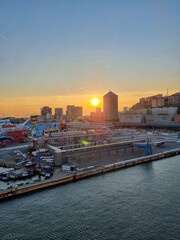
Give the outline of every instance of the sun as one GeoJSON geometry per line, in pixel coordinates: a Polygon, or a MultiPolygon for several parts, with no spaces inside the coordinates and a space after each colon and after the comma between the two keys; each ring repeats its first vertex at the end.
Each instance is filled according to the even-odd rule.
{"type": "Polygon", "coordinates": [[[91,104],[94,106],[97,106],[99,104],[99,100],[95,98],[91,100],[91,104]]]}

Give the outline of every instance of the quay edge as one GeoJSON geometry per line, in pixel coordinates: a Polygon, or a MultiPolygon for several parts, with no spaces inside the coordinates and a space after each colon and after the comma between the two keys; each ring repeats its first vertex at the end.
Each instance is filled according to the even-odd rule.
{"type": "Polygon", "coordinates": [[[103,167],[87,171],[74,174],[58,179],[48,180],[34,184],[27,186],[23,186],[17,189],[5,190],[7,191],[0,192],[0,200],[27,193],[35,191],[53,186],[62,184],[70,182],[77,181],[80,179],[98,175],[104,173],[105,173],[132,166],[139,164],[148,162],[153,161],[180,154],[180,148],[176,149],[175,149],[151,155],[123,161],[114,163],[107,165],[103,166],[103,167]]]}

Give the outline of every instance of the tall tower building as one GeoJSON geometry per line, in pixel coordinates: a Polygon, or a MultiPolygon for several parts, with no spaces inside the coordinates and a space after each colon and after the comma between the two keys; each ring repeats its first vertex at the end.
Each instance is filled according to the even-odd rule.
{"type": "Polygon", "coordinates": [[[66,115],[69,119],[70,118],[74,117],[74,110],[75,106],[73,105],[69,105],[67,106],[66,115]]]}
{"type": "Polygon", "coordinates": [[[83,111],[82,107],[77,106],[76,108],[74,105],[68,105],[67,107],[66,116],[72,118],[82,117],[82,111],[83,111]]]}
{"type": "Polygon", "coordinates": [[[41,115],[43,116],[47,116],[45,115],[50,114],[51,116],[52,112],[52,108],[47,107],[49,106],[44,106],[41,110],[41,115]]]}
{"type": "Polygon", "coordinates": [[[82,117],[82,107],[78,106],[74,108],[74,117],[82,117]]]}
{"type": "Polygon", "coordinates": [[[55,108],[55,115],[57,115],[62,116],[63,114],[63,108],[55,108]]]}
{"type": "Polygon", "coordinates": [[[59,119],[62,120],[63,118],[63,108],[55,108],[55,114],[54,115],[55,119],[59,119]]]}
{"type": "Polygon", "coordinates": [[[105,95],[103,97],[103,102],[104,116],[104,120],[107,121],[118,121],[118,96],[112,92],[110,91],[105,95]]]}

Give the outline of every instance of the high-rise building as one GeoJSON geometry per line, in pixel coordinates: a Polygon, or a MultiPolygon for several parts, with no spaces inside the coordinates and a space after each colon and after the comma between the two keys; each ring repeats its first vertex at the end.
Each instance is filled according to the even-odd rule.
{"type": "Polygon", "coordinates": [[[82,107],[77,106],[77,107],[74,108],[74,117],[82,117],[82,107]]]}
{"type": "Polygon", "coordinates": [[[80,117],[82,117],[82,107],[77,106],[76,108],[74,105],[68,105],[67,108],[66,115],[68,120],[74,119],[80,117]]]}
{"type": "Polygon", "coordinates": [[[118,121],[118,96],[111,91],[110,91],[105,95],[103,97],[103,102],[104,116],[104,120],[107,121],[118,121]]]}
{"type": "Polygon", "coordinates": [[[74,110],[75,106],[73,105],[68,105],[67,108],[66,112],[66,116],[69,118],[72,118],[74,115],[74,110]]]}
{"type": "Polygon", "coordinates": [[[55,108],[55,114],[60,116],[63,115],[63,108],[55,108]]]}
{"type": "Polygon", "coordinates": [[[55,108],[55,112],[54,117],[55,119],[59,119],[62,120],[63,118],[63,108],[55,108]]]}
{"type": "Polygon", "coordinates": [[[45,107],[41,108],[41,114],[42,115],[38,116],[38,121],[41,122],[49,122],[53,121],[52,108],[47,107],[49,106],[43,106],[45,107]]]}
{"type": "Polygon", "coordinates": [[[47,114],[51,115],[52,113],[52,108],[47,107],[49,106],[44,106],[41,110],[41,114],[42,116],[46,116],[47,114]]]}

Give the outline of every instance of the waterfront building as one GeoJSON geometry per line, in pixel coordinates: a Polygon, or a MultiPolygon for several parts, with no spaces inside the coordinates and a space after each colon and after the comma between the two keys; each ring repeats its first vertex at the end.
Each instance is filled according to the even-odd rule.
{"type": "Polygon", "coordinates": [[[175,114],[174,117],[174,123],[176,124],[180,124],[180,114],[175,114]]]}
{"type": "Polygon", "coordinates": [[[6,126],[11,125],[11,123],[10,118],[3,118],[5,119],[0,119],[0,128],[5,125],[5,126],[8,125],[6,126]]]}
{"type": "Polygon", "coordinates": [[[138,124],[144,123],[143,122],[143,114],[141,113],[135,113],[127,112],[129,113],[125,112],[127,113],[119,113],[119,122],[122,123],[135,124],[133,123],[138,124]]]}
{"type": "Polygon", "coordinates": [[[82,117],[82,107],[78,106],[76,107],[73,105],[68,105],[67,108],[66,112],[67,120],[69,121],[79,118],[77,117],[82,117]]]}
{"type": "Polygon", "coordinates": [[[74,117],[82,117],[83,113],[82,115],[82,107],[78,106],[74,108],[74,117]]]}
{"type": "Polygon", "coordinates": [[[178,92],[174,94],[169,96],[164,96],[164,98],[162,94],[159,94],[152,96],[144,98],[140,98],[139,102],[132,106],[132,109],[149,108],[167,107],[180,107],[180,92],[178,92]]]}
{"type": "Polygon", "coordinates": [[[82,147],[83,145],[83,141],[87,142],[90,146],[92,142],[93,143],[106,140],[107,136],[107,134],[103,132],[97,132],[93,130],[89,130],[85,131],[72,131],[60,133],[52,133],[47,136],[46,135],[44,136],[36,137],[31,139],[31,146],[37,148],[35,149],[43,148],[47,147],[48,144],[55,147],[60,147],[64,149],[69,149],[77,147],[82,147]]]}
{"type": "Polygon", "coordinates": [[[68,105],[67,108],[66,113],[67,121],[69,121],[73,120],[74,114],[74,110],[75,106],[73,105],[68,105]]]}
{"type": "Polygon", "coordinates": [[[63,108],[55,108],[55,115],[57,115],[62,116],[63,114],[63,108]]]}
{"type": "Polygon", "coordinates": [[[151,108],[153,103],[155,105],[155,107],[159,107],[157,106],[161,104],[162,106],[163,104],[163,100],[158,100],[156,99],[160,99],[164,98],[162,96],[162,94],[158,94],[156,95],[144,98],[140,98],[139,101],[139,102],[132,106],[132,109],[150,108],[151,108]]]}
{"type": "Polygon", "coordinates": [[[62,120],[63,118],[63,108],[55,108],[55,113],[54,118],[57,119],[62,120]]]}
{"type": "Polygon", "coordinates": [[[90,121],[103,121],[103,112],[101,112],[101,108],[96,108],[96,112],[91,112],[90,115],[90,121]]]}
{"type": "Polygon", "coordinates": [[[46,117],[47,114],[50,114],[51,116],[52,112],[52,108],[48,107],[49,106],[44,106],[41,110],[41,115],[46,117]]]}
{"type": "Polygon", "coordinates": [[[176,113],[177,115],[178,107],[164,107],[162,108],[152,108],[150,113],[149,111],[146,116],[146,123],[155,124],[173,124],[174,122],[174,117],[176,113]]]}
{"type": "Polygon", "coordinates": [[[123,112],[128,112],[129,108],[128,110],[128,107],[123,107],[123,112]]]}
{"type": "Polygon", "coordinates": [[[104,116],[104,120],[107,121],[118,121],[118,96],[111,91],[110,91],[105,95],[103,96],[103,100],[104,116]]]}
{"type": "Polygon", "coordinates": [[[168,96],[168,105],[172,106],[176,106],[180,107],[180,92],[178,92],[170,96],[168,96]]]}
{"type": "Polygon", "coordinates": [[[40,116],[36,115],[32,115],[30,118],[31,120],[32,125],[33,124],[37,124],[38,122],[38,117],[40,116]]]}
{"type": "Polygon", "coordinates": [[[48,106],[43,106],[45,107],[41,108],[41,115],[37,117],[37,118],[40,123],[43,122],[52,122],[53,121],[52,108],[51,108],[48,106]]]}
{"type": "Polygon", "coordinates": [[[165,100],[162,96],[161,98],[156,98],[152,99],[152,108],[163,107],[165,106],[165,100]]]}
{"type": "Polygon", "coordinates": [[[145,98],[146,104],[149,108],[150,107],[152,106],[152,100],[155,99],[159,99],[163,97],[162,94],[158,94],[153,96],[147,97],[145,98]]]}
{"type": "Polygon", "coordinates": [[[28,129],[26,126],[21,127],[3,128],[0,133],[0,145],[3,144],[3,145],[11,143],[21,142],[25,142],[27,141],[28,129]]]}

